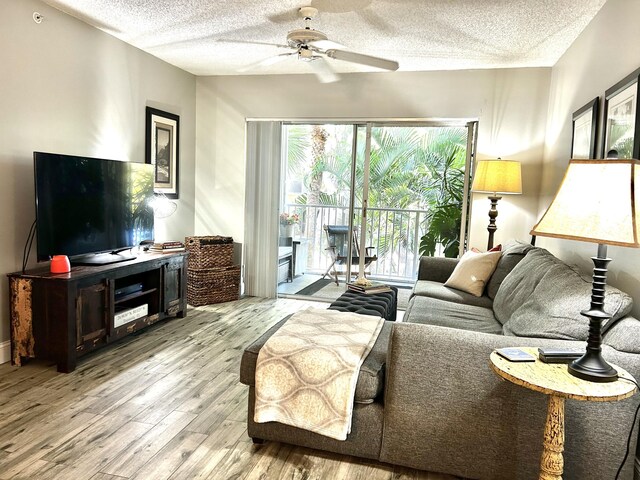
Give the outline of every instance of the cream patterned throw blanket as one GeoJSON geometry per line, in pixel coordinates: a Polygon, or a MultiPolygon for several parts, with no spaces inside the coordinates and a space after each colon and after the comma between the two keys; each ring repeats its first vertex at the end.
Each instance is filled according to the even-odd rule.
{"type": "Polygon", "coordinates": [[[360,367],[376,341],[384,322],[380,317],[331,310],[309,309],[293,314],[267,341],[259,352],[256,368],[256,400],[254,421],[258,423],[274,421],[304,429],[339,440],[345,440],[351,428],[355,390],[360,367]]]}

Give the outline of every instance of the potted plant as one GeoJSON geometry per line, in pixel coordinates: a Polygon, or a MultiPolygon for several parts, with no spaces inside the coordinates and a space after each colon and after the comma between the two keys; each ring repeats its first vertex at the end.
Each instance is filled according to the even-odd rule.
{"type": "Polygon", "coordinates": [[[280,213],[280,237],[293,237],[294,230],[295,226],[299,223],[299,214],[280,213]]]}
{"type": "Polygon", "coordinates": [[[448,155],[442,155],[439,162],[431,166],[429,170],[429,191],[432,192],[428,202],[428,212],[425,219],[426,223],[426,233],[422,236],[419,248],[420,255],[433,256],[440,245],[444,256],[454,258],[459,255],[460,235],[460,230],[462,219],[463,196],[464,186],[464,158],[460,152],[460,147],[454,148],[448,155]]]}

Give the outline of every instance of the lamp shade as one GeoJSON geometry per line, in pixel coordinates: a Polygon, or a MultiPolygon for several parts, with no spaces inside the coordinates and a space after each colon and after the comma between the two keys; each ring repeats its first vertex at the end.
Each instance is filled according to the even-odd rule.
{"type": "Polygon", "coordinates": [[[472,191],[479,192],[510,194],[518,194],[522,193],[521,171],[521,164],[517,161],[496,159],[498,160],[482,160],[478,161],[474,175],[472,187],[472,191]]]}
{"type": "Polygon", "coordinates": [[[532,235],[569,239],[616,246],[639,247],[640,202],[637,181],[640,170],[640,161],[634,159],[622,160],[579,160],[575,159],[570,162],[561,185],[554,199],[541,219],[531,231],[532,235]]]}

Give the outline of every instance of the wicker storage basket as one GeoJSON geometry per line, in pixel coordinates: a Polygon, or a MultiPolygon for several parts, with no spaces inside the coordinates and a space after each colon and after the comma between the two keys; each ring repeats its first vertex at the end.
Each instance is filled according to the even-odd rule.
{"type": "Polygon", "coordinates": [[[239,299],[240,281],[240,275],[241,269],[240,265],[233,266],[202,270],[187,270],[187,302],[193,306],[198,306],[226,302],[239,299]]]}
{"type": "Polygon", "coordinates": [[[233,238],[220,236],[193,236],[185,238],[185,247],[188,253],[188,270],[200,270],[232,266],[233,264],[233,238]]]}

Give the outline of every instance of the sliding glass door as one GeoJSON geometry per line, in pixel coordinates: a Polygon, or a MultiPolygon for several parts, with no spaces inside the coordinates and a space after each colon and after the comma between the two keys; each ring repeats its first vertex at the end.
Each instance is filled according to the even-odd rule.
{"type": "MultiPolygon", "coordinates": [[[[283,293],[296,293],[325,275],[325,279],[334,278],[337,271],[345,269],[342,260],[333,261],[334,255],[347,256],[348,241],[338,252],[329,251],[329,228],[335,226],[349,226],[353,210],[351,179],[353,178],[355,126],[350,124],[290,124],[283,127],[283,174],[280,222],[278,292],[283,293]]],[[[329,280],[320,284],[329,284],[329,280]]]]}
{"type": "Polygon", "coordinates": [[[421,250],[433,255],[457,257],[460,245],[463,207],[465,202],[464,187],[468,132],[468,127],[408,125],[371,125],[371,147],[369,173],[369,213],[367,223],[370,242],[378,250],[380,258],[372,271],[373,275],[382,276],[391,281],[403,281],[415,279],[418,258],[421,250]]]}
{"type": "Polygon", "coordinates": [[[361,247],[367,262],[366,277],[390,283],[409,284],[415,280],[417,264],[421,251],[434,255],[457,256],[464,239],[469,170],[474,124],[388,123],[361,123],[283,124],[283,157],[280,220],[278,293],[320,296],[325,289],[328,299],[343,291],[346,278],[359,272],[359,264],[351,265],[349,259],[359,256],[356,247],[361,247]],[[331,245],[327,228],[340,225],[349,231],[355,229],[355,236],[349,234],[346,249],[340,251],[341,260],[336,262],[335,245],[331,245]],[[328,286],[339,282],[334,291],[328,286]],[[355,245],[350,241],[355,238],[359,245],[355,245]]]}

